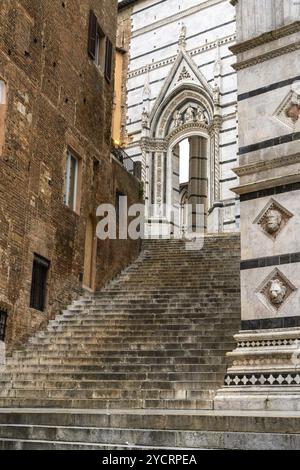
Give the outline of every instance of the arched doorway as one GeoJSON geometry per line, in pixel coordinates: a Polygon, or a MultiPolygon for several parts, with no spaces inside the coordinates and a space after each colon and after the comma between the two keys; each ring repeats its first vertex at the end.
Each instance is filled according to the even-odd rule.
{"type": "Polygon", "coordinates": [[[175,141],[171,140],[169,146],[166,159],[166,180],[165,185],[167,189],[167,214],[177,206],[180,214],[179,219],[179,232],[183,234],[187,232],[187,228],[195,232],[196,229],[207,230],[207,224],[209,197],[208,156],[209,138],[202,130],[190,130],[186,133],[187,137],[176,136],[175,141]],[[183,187],[185,191],[184,200],[185,222],[183,226],[182,215],[182,195],[183,187]],[[189,206],[191,220],[187,221],[188,204],[189,206]],[[199,227],[199,222],[201,218],[201,227],[199,227]],[[197,213],[199,217],[197,221],[197,213]]]}
{"type": "Polygon", "coordinates": [[[96,225],[94,220],[92,216],[89,216],[87,220],[86,227],[85,245],[84,266],[83,287],[91,290],[95,290],[96,270],[96,262],[97,246],[96,225]]]}
{"type": "Polygon", "coordinates": [[[189,229],[196,231],[199,227],[199,220],[201,220],[201,230],[207,230],[208,224],[209,210],[219,199],[219,161],[218,157],[219,143],[220,120],[215,111],[213,100],[202,90],[194,89],[181,91],[168,98],[166,103],[162,104],[153,115],[149,132],[154,136],[144,140],[144,154],[146,181],[146,199],[148,207],[149,234],[153,236],[167,236],[186,232],[181,222],[181,184],[186,182],[189,209],[192,213],[192,223],[189,223],[189,229]],[[181,181],[182,157],[188,166],[185,170],[188,177],[186,181],[181,181]],[[174,211],[176,207],[178,215],[174,218],[174,211]]]}

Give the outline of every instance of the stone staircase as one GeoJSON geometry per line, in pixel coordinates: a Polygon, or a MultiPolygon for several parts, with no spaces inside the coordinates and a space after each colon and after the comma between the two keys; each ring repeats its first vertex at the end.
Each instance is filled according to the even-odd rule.
{"type": "MultiPolygon", "coordinates": [[[[0,426],[0,440],[3,448],[38,448],[39,435],[44,446],[52,444],[57,447],[56,440],[51,438],[65,421],[56,421],[54,427],[47,422],[39,423],[36,413],[34,433],[30,421],[26,421],[27,427],[12,418],[20,416],[16,409],[25,408],[29,417],[29,409],[40,409],[40,416],[44,416],[43,410],[64,410],[68,414],[80,410],[108,413],[112,410],[130,410],[138,416],[138,410],[157,410],[159,418],[169,411],[182,410],[186,413],[191,413],[195,410],[212,410],[215,391],[223,385],[226,368],[226,352],[234,348],[233,336],[240,328],[240,297],[239,274],[240,250],[239,237],[234,234],[215,236],[206,236],[203,250],[187,251],[184,241],[170,240],[145,241],[140,257],[115,280],[99,293],[82,297],[49,324],[47,330],[36,334],[22,350],[14,351],[0,375],[0,407],[4,409],[0,426]],[[8,415],[13,419],[6,422],[8,415]]],[[[91,444],[87,430],[85,430],[84,444],[91,444]]],[[[99,433],[97,445],[105,445],[99,433]]],[[[73,445],[78,441],[74,427],[73,432],[75,441],[71,439],[73,445]]],[[[127,433],[123,430],[125,445],[127,433]]],[[[63,418],[63,412],[56,415],[63,418]]]]}

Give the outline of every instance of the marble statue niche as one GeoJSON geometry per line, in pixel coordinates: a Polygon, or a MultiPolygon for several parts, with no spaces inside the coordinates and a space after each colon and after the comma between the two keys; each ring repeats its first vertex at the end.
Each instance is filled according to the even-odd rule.
{"type": "Polygon", "coordinates": [[[199,106],[197,109],[196,116],[196,121],[199,123],[203,123],[208,124],[208,120],[206,115],[204,109],[199,106]]]}
{"type": "Polygon", "coordinates": [[[190,106],[189,106],[186,111],[184,117],[185,123],[195,122],[194,121],[195,116],[194,113],[194,109],[190,106]]]}
{"type": "Polygon", "coordinates": [[[181,126],[183,123],[182,116],[180,112],[181,111],[176,110],[173,115],[173,122],[172,126],[174,129],[181,126]]]}

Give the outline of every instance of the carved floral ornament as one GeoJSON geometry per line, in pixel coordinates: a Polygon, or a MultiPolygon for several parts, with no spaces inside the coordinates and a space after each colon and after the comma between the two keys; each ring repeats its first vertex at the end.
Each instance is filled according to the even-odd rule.
{"type": "Polygon", "coordinates": [[[291,296],[297,289],[277,267],[272,272],[264,281],[258,289],[257,294],[260,299],[265,306],[274,313],[277,313],[281,308],[288,300],[291,296]]]}
{"type": "Polygon", "coordinates": [[[275,241],[278,236],[282,231],[289,221],[293,216],[293,214],[272,198],[271,199],[268,204],[254,221],[254,223],[258,224],[261,229],[267,236],[275,241]]]}

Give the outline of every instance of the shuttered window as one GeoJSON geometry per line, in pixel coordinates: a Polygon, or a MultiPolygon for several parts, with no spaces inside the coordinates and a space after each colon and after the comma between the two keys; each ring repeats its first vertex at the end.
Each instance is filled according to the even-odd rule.
{"type": "Polygon", "coordinates": [[[7,311],[2,309],[0,309],[0,341],[4,341],[5,339],[6,326],[7,316],[7,311]]]}
{"type": "Polygon", "coordinates": [[[33,262],[32,279],[31,289],[30,308],[44,312],[45,308],[47,285],[48,272],[50,267],[50,262],[44,258],[40,257],[41,256],[35,254],[33,262]]]}
{"type": "Polygon", "coordinates": [[[89,23],[88,44],[88,53],[90,57],[94,60],[96,59],[96,55],[97,35],[98,25],[97,18],[94,12],[90,11],[89,23]]]}
{"type": "Polygon", "coordinates": [[[97,17],[93,11],[90,11],[89,23],[88,42],[88,53],[91,58],[95,64],[104,74],[106,80],[109,84],[112,79],[113,51],[114,48],[112,43],[108,37],[105,34],[99,24],[97,17]]]}
{"type": "Polygon", "coordinates": [[[111,82],[112,76],[112,64],[113,50],[113,46],[109,38],[106,38],[106,49],[105,68],[105,77],[108,82],[111,82]]]}

